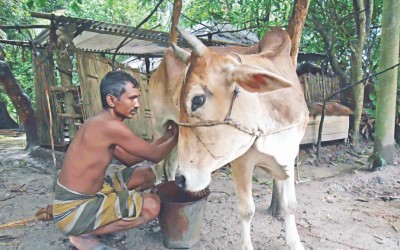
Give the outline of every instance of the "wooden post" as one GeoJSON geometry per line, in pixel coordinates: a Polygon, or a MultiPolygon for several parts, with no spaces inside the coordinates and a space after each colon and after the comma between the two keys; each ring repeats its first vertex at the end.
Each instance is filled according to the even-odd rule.
{"type": "MultiPolygon", "coordinates": [[[[49,130],[50,128],[49,111],[45,94],[45,90],[56,86],[57,84],[54,69],[54,65],[53,56],[48,54],[47,50],[41,49],[36,49],[36,51],[32,51],[32,56],[34,63],[35,85],[35,95],[36,109],[35,113],[37,118],[39,139],[40,145],[50,145],[51,141],[49,130]]],[[[54,107],[51,110],[53,119],[52,130],[55,145],[64,146],[64,136],[62,120],[56,115],[57,109],[57,99],[52,95],[49,99],[51,107],[54,107]]]]}
{"type": "MultiPolygon", "coordinates": [[[[57,44],[57,54],[58,52],[57,62],[61,80],[61,85],[67,88],[72,86],[72,77],[73,67],[72,58],[74,54],[75,48],[73,41],[73,34],[76,30],[76,23],[68,23],[59,26],[57,32],[58,43],[57,44]]],[[[65,113],[71,114],[75,114],[74,103],[74,96],[72,92],[65,92],[64,97],[65,113]]],[[[75,120],[72,118],[65,118],[65,122],[68,127],[68,132],[70,141],[72,141],[77,131],[77,127],[75,125],[75,120]]]]}

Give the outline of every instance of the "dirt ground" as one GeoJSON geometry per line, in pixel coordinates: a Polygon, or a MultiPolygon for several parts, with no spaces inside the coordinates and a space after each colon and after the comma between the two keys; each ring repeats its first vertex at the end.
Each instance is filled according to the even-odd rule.
{"type": "MultiPolygon", "coordinates": [[[[400,168],[398,164],[373,172],[369,171],[368,156],[372,149],[372,143],[363,142],[362,149],[356,153],[342,142],[328,143],[321,149],[321,160],[315,160],[314,149],[310,146],[302,147],[299,159],[299,179],[296,189],[298,204],[296,218],[300,236],[306,249],[400,249],[400,168]]],[[[37,149],[29,153],[23,150],[25,145],[24,135],[19,133],[5,133],[0,131],[0,225],[11,222],[32,217],[37,210],[51,203],[53,198],[52,187],[54,171],[50,150],[37,149]]],[[[203,222],[200,242],[193,249],[238,249],[240,237],[240,222],[237,210],[237,203],[229,168],[225,167],[214,173],[203,222]]],[[[253,194],[256,207],[256,212],[252,222],[251,235],[254,249],[287,249],[284,244],[284,235],[282,222],[273,218],[266,213],[271,197],[272,180],[263,172],[256,169],[253,181],[253,194]]],[[[57,231],[52,222],[31,222],[19,227],[0,230],[0,249],[73,249],[66,236],[57,231]]],[[[162,242],[162,232],[155,230],[150,224],[105,238],[105,243],[117,249],[166,249],[162,242]]],[[[57,153],[58,165],[62,160],[63,154],[57,153]]],[[[113,165],[114,169],[121,166],[113,165]]]]}

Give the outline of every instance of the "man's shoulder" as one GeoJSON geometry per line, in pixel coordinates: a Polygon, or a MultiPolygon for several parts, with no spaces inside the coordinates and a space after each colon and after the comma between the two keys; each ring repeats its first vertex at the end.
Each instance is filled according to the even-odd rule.
{"type": "Polygon", "coordinates": [[[126,126],[123,121],[112,119],[114,120],[107,119],[100,115],[101,114],[96,114],[98,115],[95,115],[86,120],[83,124],[84,127],[92,129],[93,128],[99,129],[102,130],[104,129],[105,130],[113,128],[113,129],[126,127],[126,126]]]}

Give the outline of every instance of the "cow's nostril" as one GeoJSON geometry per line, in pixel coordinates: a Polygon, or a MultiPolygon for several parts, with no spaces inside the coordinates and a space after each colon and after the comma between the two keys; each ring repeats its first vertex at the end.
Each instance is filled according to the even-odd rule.
{"type": "Polygon", "coordinates": [[[175,177],[175,181],[178,186],[183,189],[187,188],[186,187],[186,181],[184,176],[183,175],[179,175],[175,177]]]}

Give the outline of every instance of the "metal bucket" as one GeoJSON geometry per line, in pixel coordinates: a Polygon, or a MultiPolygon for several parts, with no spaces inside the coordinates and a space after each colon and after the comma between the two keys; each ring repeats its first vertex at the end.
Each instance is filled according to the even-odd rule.
{"type": "Polygon", "coordinates": [[[159,216],[160,227],[161,227],[163,238],[163,243],[166,248],[190,248],[199,243],[205,206],[206,205],[208,193],[201,197],[194,197],[187,193],[176,185],[174,181],[171,181],[162,183],[157,186],[157,193],[161,200],[161,210],[159,216]]]}

